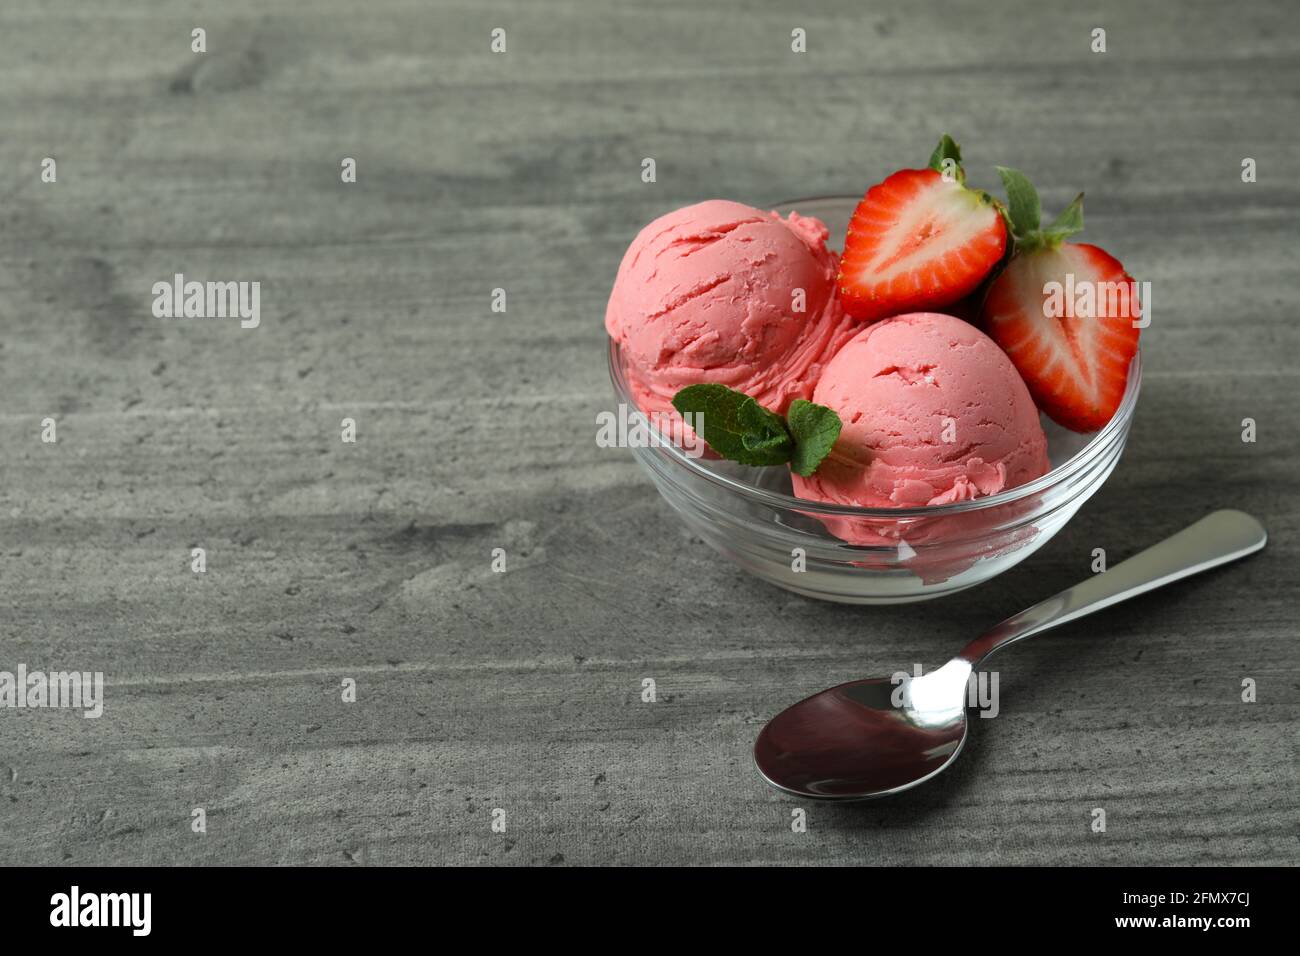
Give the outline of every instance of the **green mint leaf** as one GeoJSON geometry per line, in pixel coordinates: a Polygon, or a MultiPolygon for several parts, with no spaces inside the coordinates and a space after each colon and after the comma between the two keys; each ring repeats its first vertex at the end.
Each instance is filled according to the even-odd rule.
{"type": "Polygon", "coordinates": [[[781,464],[789,461],[792,454],[793,444],[788,432],[777,435],[764,435],[746,434],[742,436],[742,443],[748,453],[761,461],[756,461],[757,464],[781,464]]]}
{"type": "Polygon", "coordinates": [[[794,452],[791,458],[791,469],[802,477],[807,477],[813,474],[830,451],[838,438],[842,427],[841,419],[833,409],[797,398],[791,405],[787,415],[787,423],[794,440],[794,452]]]}
{"type": "Polygon", "coordinates": [[[790,463],[792,470],[804,477],[811,475],[830,451],[838,437],[842,426],[840,418],[832,409],[801,399],[794,400],[785,419],[760,405],[753,398],[719,384],[698,384],[679,390],[671,403],[702,435],[710,447],[721,456],[747,465],[762,466],[790,463]]]}
{"type": "Polygon", "coordinates": [[[689,386],[678,391],[671,401],[673,405],[693,427],[702,421],[698,429],[709,446],[719,455],[746,465],[760,466],[781,464],[789,461],[793,443],[780,417],[758,405],[754,399],[720,384],[706,383],[689,386]]]}
{"type": "Polygon", "coordinates": [[[1039,228],[1041,216],[1041,208],[1039,196],[1035,188],[1027,177],[1019,171],[1011,168],[998,166],[997,170],[1002,180],[1008,200],[1008,213],[1013,235],[1018,238],[1027,237],[1039,228]]]}
{"type": "Polygon", "coordinates": [[[772,463],[782,463],[789,460],[793,445],[791,437],[784,420],[778,415],[762,407],[753,398],[749,398],[738,407],[737,419],[744,431],[742,435],[742,443],[749,452],[758,455],[768,454],[779,455],[779,460],[772,463]]]}
{"type": "Polygon", "coordinates": [[[960,148],[950,135],[944,134],[938,145],[932,153],[927,167],[933,169],[943,174],[950,170],[955,181],[964,184],[965,174],[961,166],[961,155],[960,148]]]}
{"type": "Polygon", "coordinates": [[[738,408],[738,421],[749,432],[759,434],[786,434],[785,424],[781,416],[759,405],[756,400],[751,397],[746,397],[745,401],[741,402],[738,408]]]}

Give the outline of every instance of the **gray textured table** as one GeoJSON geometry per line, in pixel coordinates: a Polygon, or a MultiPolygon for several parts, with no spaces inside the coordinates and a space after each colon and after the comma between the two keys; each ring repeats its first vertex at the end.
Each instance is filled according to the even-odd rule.
{"type": "Polygon", "coordinates": [[[1293,143],[1300,98],[1298,14],[1288,3],[1060,4],[834,3],[811,15],[752,4],[301,2],[127,3],[9,0],[0,9],[0,581],[0,668],[103,670],[107,681],[102,719],[60,710],[0,709],[0,861],[22,863],[1294,863],[1299,861],[1296,726],[1300,713],[1296,259],[1300,212],[1293,143]],[[793,195],[856,192],[895,167],[921,162],[943,130],[963,141],[974,182],[992,187],[994,162],[1029,171],[1052,209],[1086,188],[1088,232],[1156,290],[1144,390],[1127,453],[1107,485],[1045,550],[990,585],[935,603],[881,610],[814,604],[746,578],[685,533],[625,452],[595,446],[594,414],[612,404],[603,361],[603,304],[624,245],[649,218],[713,195],[761,204],[793,195]],[[761,722],[789,701],[842,679],[940,661],[978,629],[1086,575],[1095,546],[1118,559],[1218,506],[1253,511],[1273,533],[1266,553],[1000,658],[1002,715],[981,725],[956,770],[906,800],[854,807],[807,806],[807,833],[791,831],[792,807],[755,778],[748,751],[761,722]],[[261,282],[261,325],[154,318],[150,286],[174,275],[261,282]],[[808,52],[790,52],[791,29],[806,29],[808,52]],[[506,54],[489,51],[492,28],[506,29],[506,54]],[[1241,182],[1242,158],[1257,160],[1258,182],[1241,182]],[[356,419],[356,444],[339,440],[343,417],[356,419]],[[192,28],[207,30],[207,53],[191,52],[192,28]],[[357,160],[357,182],[341,183],[342,158],[357,160]],[[207,572],[191,572],[191,548],[206,549],[207,572]],[[645,156],[657,159],[657,183],[640,181],[645,156]],[[641,703],[644,677],[657,680],[658,702],[641,703]],[[1089,50],[1096,26],[1107,29],[1107,53],[1089,50]],[[43,158],[57,160],[57,183],[41,182],[43,158]],[[1257,420],[1258,442],[1241,441],[1242,419],[1257,420]],[[1243,678],[1257,682],[1258,703],[1241,702],[1243,678]],[[57,421],[57,443],[40,441],[45,417],[57,421]],[[492,549],[505,549],[507,573],[491,572],[492,549]],[[489,308],[496,287],[509,294],[504,315],[489,308]]]}

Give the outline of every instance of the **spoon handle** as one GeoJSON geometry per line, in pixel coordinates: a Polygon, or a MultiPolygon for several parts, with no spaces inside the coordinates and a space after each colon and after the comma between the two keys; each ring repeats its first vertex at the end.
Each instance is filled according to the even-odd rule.
{"type": "Polygon", "coordinates": [[[1209,515],[1116,566],[1010,617],[967,645],[957,657],[977,667],[986,657],[1008,645],[1170,583],[1251,554],[1263,548],[1267,539],[1266,531],[1255,518],[1236,510],[1219,510],[1209,515]]]}

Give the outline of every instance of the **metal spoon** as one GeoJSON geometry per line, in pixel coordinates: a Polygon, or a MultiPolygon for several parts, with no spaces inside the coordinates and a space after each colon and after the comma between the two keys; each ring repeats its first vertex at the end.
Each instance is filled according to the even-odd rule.
{"type": "Polygon", "coordinates": [[[938,775],[957,758],[967,735],[966,709],[968,678],[987,657],[1008,645],[1164,585],[1254,553],[1266,545],[1267,533],[1257,520],[1241,511],[1223,510],[1211,514],[1135,556],[1002,622],[975,640],[939,670],[897,684],[889,678],[871,678],[838,685],[791,706],[767,723],[755,743],[754,756],[759,773],[774,787],[802,798],[849,800],[882,797],[910,789],[938,775]]]}

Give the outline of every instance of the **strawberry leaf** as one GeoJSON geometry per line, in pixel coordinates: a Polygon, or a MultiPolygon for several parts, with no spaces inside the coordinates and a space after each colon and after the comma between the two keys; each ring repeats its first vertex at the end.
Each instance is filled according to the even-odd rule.
{"type": "Polygon", "coordinates": [[[953,176],[957,182],[964,182],[965,175],[961,165],[961,154],[959,145],[948,134],[944,134],[929,160],[928,167],[943,174],[951,169],[953,176]]]}
{"type": "Polygon", "coordinates": [[[1013,234],[1017,238],[1027,237],[1039,228],[1041,216],[1041,206],[1038,194],[1028,177],[1019,171],[1008,167],[997,166],[997,170],[1002,180],[1008,200],[1008,215],[1013,234]]]}
{"type": "Polygon", "coordinates": [[[842,421],[833,409],[801,399],[797,399],[792,402],[787,415],[787,422],[794,441],[794,452],[791,459],[791,470],[803,477],[810,476],[830,452],[841,431],[842,421]]]}
{"type": "Polygon", "coordinates": [[[1081,231],[1084,227],[1082,207],[1084,194],[1080,193],[1052,223],[1044,232],[1050,235],[1058,236],[1062,239],[1081,231]]]}
{"type": "Polygon", "coordinates": [[[1012,234],[1016,252],[1030,252],[1042,249],[1054,249],[1067,239],[1083,229],[1082,192],[1045,228],[1040,225],[1041,207],[1038,195],[1032,184],[1024,174],[1007,167],[997,167],[1005,188],[1008,200],[1006,218],[1012,234]]]}

